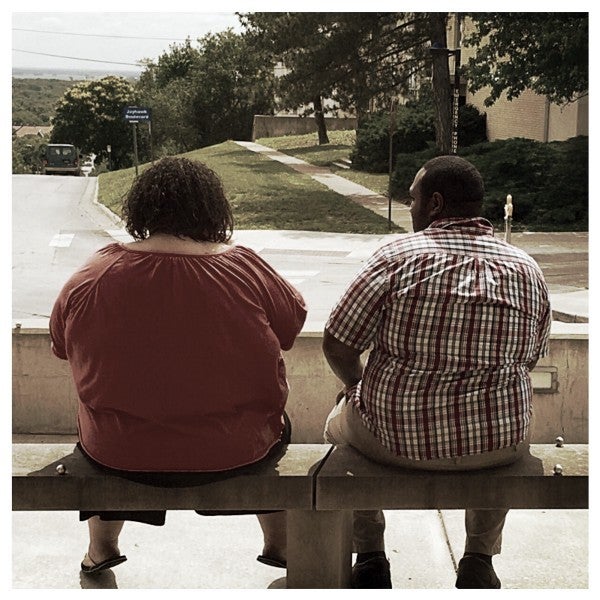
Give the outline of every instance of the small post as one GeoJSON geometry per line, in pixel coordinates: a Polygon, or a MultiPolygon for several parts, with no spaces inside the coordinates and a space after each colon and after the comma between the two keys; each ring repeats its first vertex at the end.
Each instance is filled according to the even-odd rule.
{"type": "Polygon", "coordinates": [[[511,227],[513,211],[512,195],[508,194],[506,198],[506,203],[504,207],[505,217],[504,215],[505,225],[505,241],[510,243],[511,239],[511,227]]]}
{"type": "Polygon", "coordinates": [[[137,122],[133,121],[135,122],[132,122],[133,132],[133,142],[134,156],[135,172],[136,178],[138,175],[138,158],[137,135],[137,122]]]}
{"type": "Polygon", "coordinates": [[[148,129],[149,137],[150,149],[151,163],[154,164],[154,155],[153,150],[152,133],[151,122],[149,119],[148,124],[148,129]]]}
{"type": "Polygon", "coordinates": [[[392,184],[393,162],[393,136],[395,128],[395,105],[394,98],[391,98],[390,111],[389,134],[389,153],[388,176],[388,230],[392,232],[392,190],[391,192],[392,184]]]}

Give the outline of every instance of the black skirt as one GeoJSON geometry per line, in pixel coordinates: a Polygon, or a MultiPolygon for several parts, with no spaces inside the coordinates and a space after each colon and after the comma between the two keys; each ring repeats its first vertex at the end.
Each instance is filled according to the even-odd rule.
{"type": "MultiPolygon", "coordinates": [[[[284,429],[280,440],[275,444],[264,458],[254,463],[226,471],[214,472],[147,472],[125,471],[108,467],[97,462],[86,453],[78,442],[77,445],[83,456],[95,467],[109,474],[119,476],[134,482],[157,487],[187,487],[200,486],[219,481],[244,474],[264,461],[270,461],[283,454],[285,445],[289,444],[291,439],[291,423],[288,416],[284,411],[284,429]]],[[[78,520],[83,521],[95,516],[105,521],[134,521],[159,526],[165,525],[166,510],[151,510],[147,511],[80,511],[78,520]]],[[[194,511],[198,514],[206,516],[227,515],[266,514],[280,511],[194,511]]]]}

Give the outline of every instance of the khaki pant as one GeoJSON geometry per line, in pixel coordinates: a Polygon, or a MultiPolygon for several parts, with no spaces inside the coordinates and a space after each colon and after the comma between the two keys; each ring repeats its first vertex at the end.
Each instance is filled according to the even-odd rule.
{"type": "MultiPolygon", "coordinates": [[[[529,446],[528,439],[514,446],[477,455],[427,460],[415,460],[395,455],[381,444],[375,436],[366,427],[356,407],[342,399],[333,409],[327,419],[324,436],[327,442],[337,445],[350,445],[372,460],[386,465],[425,470],[469,470],[500,466],[512,463],[527,453],[529,446]]],[[[466,540],[465,552],[474,552],[491,555],[500,554],[503,528],[508,509],[493,510],[483,509],[466,509],[465,514],[466,540]]],[[[354,515],[354,552],[384,551],[384,536],[385,522],[383,510],[355,510],[354,515]]]]}

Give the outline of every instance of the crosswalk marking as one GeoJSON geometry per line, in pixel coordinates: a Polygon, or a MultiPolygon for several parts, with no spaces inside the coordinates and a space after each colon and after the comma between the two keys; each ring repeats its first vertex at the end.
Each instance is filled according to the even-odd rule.
{"type": "Polygon", "coordinates": [[[75,235],[74,233],[70,234],[57,234],[50,240],[49,246],[54,247],[69,247],[71,244],[75,235]]]}

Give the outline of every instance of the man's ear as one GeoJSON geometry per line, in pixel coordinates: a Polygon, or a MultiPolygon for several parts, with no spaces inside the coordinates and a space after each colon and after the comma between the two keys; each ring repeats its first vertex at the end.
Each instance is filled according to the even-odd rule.
{"type": "Polygon", "coordinates": [[[430,213],[432,217],[436,217],[442,214],[445,206],[445,202],[442,194],[438,192],[434,192],[430,200],[430,213]]]}

